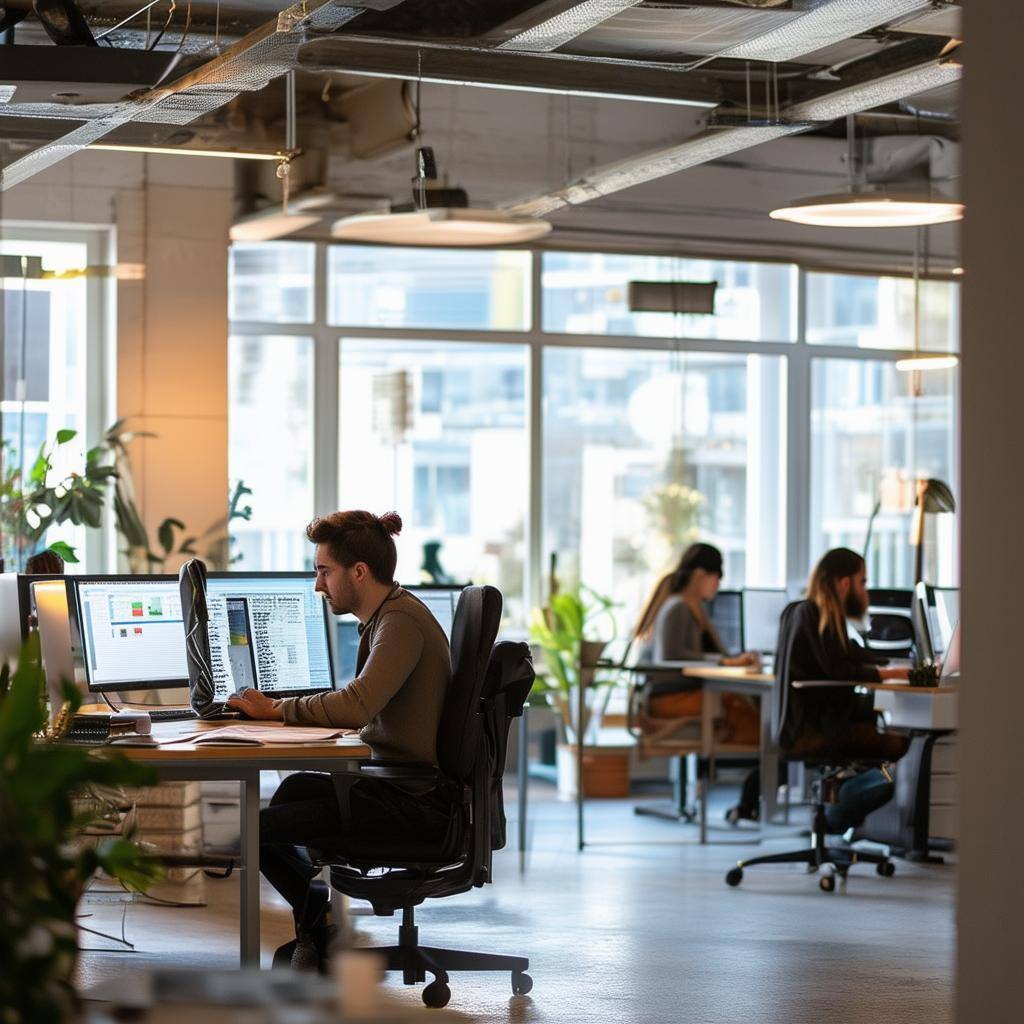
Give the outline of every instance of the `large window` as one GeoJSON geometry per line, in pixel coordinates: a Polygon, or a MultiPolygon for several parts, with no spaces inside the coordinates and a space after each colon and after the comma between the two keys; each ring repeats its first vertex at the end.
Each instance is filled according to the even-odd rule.
{"type": "Polygon", "coordinates": [[[288,570],[304,567],[312,553],[301,528],[311,518],[313,505],[313,342],[309,337],[249,334],[232,336],[229,343],[229,474],[233,483],[241,482],[253,492],[246,500],[253,510],[250,521],[240,521],[234,526],[232,555],[239,558],[242,567],[269,570],[288,570]]]}
{"type": "MultiPolygon", "coordinates": [[[[913,560],[909,540],[916,479],[938,478],[951,485],[957,494],[953,379],[949,371],[922,373],[922,394],[912,394],[912,374],[898,372],[893,363],[874,360],[814,359],[812,375],[812,549],[812,559],[834,546],[846,546],[864,552],[869,524],[874,521],[867,556],[870,581],[877,586],[905,587],[913,584],[913,560]]],[[[956,584],[954,517],[942,514],[928,523],[925,550],[925,574],[932,582],[948,586],[956,584]]]]}
{"type": "MultiPolygon", "coordinates": [[[[955,370],[927,371],[920,397],[894,364],[913,344],[913,288],[907,279],[801,272],[789,264],[597,253],[407,249],[277,243],[232,249],[232,473],[253,486],[254,521],[236,532],[251,568],[297,568],[306,562],[301,526],[312,514],[342,506],[398,511],[406,524],[399,540],[399,578],[420,579],[428,552],[450,578],[498,584],[506,595],[507,624],[525,626],[529,604],[543,599],[552,555],[565,580],[581,580],[618,601],[623,627],[656,577],[692,538],[710,540],[725,552],[727,586],[801,586],[813,561],[830,545],[861,547],[876,504],[869,563],[873,581],[891,586],[912,583],[907,497],[919,477],[939,477],[957,489],[955,370]],[[632,280],[715,281],[718,285],[714,315],[630,313],[626,296],[632,280]]],[[[921,344],[930,350],[958,351],[956,284],[929,280],[921,290],[921,344]]],[[[930,521],[926,572],[944,585],[957,583],[954,516],[930,521]]]]}
{"type": "Polygon", "coordinates": [[[556,554],[562,571],[603,593],[614,594],[632,620],[653,579],[671,568],[687,544],[700,538],[720,546],[725,556],[727,585],[784,585],[785,440],[784,361],[781,357],[585,349],[548,349],[544,362],[544,548],[556,554]]]}
{"type": "Polygon", "coordinates": [[[340,380],[340,501],[342,506],[399,511],[405,523],[398,541],[398,579],[419,583],[428,550],[451,580],[494,584],[503,591],[507,619],[523,622],[523,576],[529,469],[526,424],[526,348],[521,345],[389,341],[344,338],[341,345],[340,380]]]}
{"type": "Polygon", "coordinates": [[[330,300],[330,323],[343,326],[502,330],[522,330],[527,327],[530,307],[530,277],[531,253],[523,251],[430,250],[429,259],[425,259],[423,250],[395,248],[384,249],[361,246],[334,246],[329,250],[330,300]]]}
{"type": "MultiPolygon", "coordinates": [[[[89,245],[84,241],[57,241],[27,232],[20,238],[14,230],[0,242],[0,254],[17,258],[5,261],[6,276],[0,278],[4,369],[2,405],[4,475],[19,471],[24,479],[31,470],[41,446],[52,444],[59,430],[75,430],[78,435],[72,443],[58,447],[54,454],[54,471],[51,480],[81,467],[87,446],[98,439],[88,416],[89,382],[89,289],[84,269],[89,262],[89,245]]],[[[45,541],[64,540],[73,545],[82,561],[86,558],[86,529],[69,524],[53,528],[45,541]]],[[[3,553],[7,569],[18,569],[22,558],[33,552],[16,550],[5,536],[3,553]]]]}
{"type": "Polygon", "coordinates": [[[560,252],[543,254],[543,324],[545,331],[570,334],[631,335],[749,341],[790,341],[796,338],[796,306],[797,274],[794,265],[733,262],[609,254],[560,252]],[[631,313],[628,307],[628,285],[630,281],[664,281],[717,282],[714,315],[647,313],[631,313]]]}

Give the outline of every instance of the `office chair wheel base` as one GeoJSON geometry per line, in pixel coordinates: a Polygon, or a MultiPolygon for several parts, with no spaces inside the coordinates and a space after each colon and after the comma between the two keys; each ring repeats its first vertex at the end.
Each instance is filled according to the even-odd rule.
{"type": "Polygon", "coordinates": [[[451,992],[449,986],[443,981],[435,980],[426,986],[422,992],[422,998],[425,1005],[430,1008],[442,1008],[446,1006],[450,1000],[451,996],[451,992]]]}
{"type": "Polygon", "coordinates": [[[819,885],[822,891],[827,892],[834,892],[836,887],[836,880],[834,874],[826,874],[819,881],[819,885]]]}
{"type": "Polygon", "coordinates": [[[520,973],[513,973],[511,979],[511,984],[513,995],[526,995],[533,989],[533,979],[527,974],[522,972],[520,973]]]}
{"type": "Polygon", "coordinates": [[[743,876],[743,870],[739,867],[733,867],[727,874],[725,878],[727,885],[734,887],[738,886],[742,880],[743,876]]]}
{"type": "Polygon", "coordinates": [[[876,871],[879,876],[888,878],[893,876],[895,873],[895,865],[890,861],[876,864],[876,871]]]}

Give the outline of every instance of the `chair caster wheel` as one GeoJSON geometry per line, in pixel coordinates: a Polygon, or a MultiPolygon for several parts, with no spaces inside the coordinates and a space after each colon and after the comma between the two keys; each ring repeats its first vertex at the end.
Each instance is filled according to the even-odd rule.
{"type": "Polygon", "coordinates": [[[819,881],[819,885],[822,891],[827,892],[833,892],[836,887],[835,875],[829,874],[822,877],[819,881]]]}
{"type": "Polygon", "coordinates": [[[891,862],[887,861],[876,865],[876,871],[878,875],[888,878],[893,876],[895,873],[895,865],[891,862]]]}
{"type": "Polygon", "coordinates": [[[450,1000],[451,994],[449,986],[444,982],[436,980],[426,986],[422,992],[422,998],[425,1005],[430,1008],[442,1008],[447,1005],[450,1000]]]}
{"type": "Polygon", "coordinates": [[[743,876],[743,870],[739,867],[735,867],[728,872],[725,878],[727,885],[734,887],[738,886],[742,880],[743,876]]]}
{"type": "Polygon", "coordinates": [[[513,995],[526,995],[533,989],[533,980],[527,973],[513,973],[511,979],[511,984],[513,995]]]}

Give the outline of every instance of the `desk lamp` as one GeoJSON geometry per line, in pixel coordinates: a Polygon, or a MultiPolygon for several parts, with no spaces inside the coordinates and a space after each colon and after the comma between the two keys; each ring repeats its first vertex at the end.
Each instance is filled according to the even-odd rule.
{"type": "Polygon", "coordinates": [[[915,583],[923,580],[924,538],[925,516],[929,513],[951,513],[956,511],[956,501],[949,486],[942,481],[934,478],[917,480],[917,494],[911,530],[910,544],[915,548],[915,583]]]}

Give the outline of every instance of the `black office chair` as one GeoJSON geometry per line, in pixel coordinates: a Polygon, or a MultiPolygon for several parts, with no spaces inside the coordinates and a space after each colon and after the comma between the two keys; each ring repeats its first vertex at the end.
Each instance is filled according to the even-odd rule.
{"type": "MultiPolygon", "coordinates": [[[[787,648],[777,650],[775,686],[772,695],[772,741],[778,747],[781,761],[799,761],[820,774],[814,785],[814,813],[810,846],[799,850],[760,856],[740,861],[725,875],[727,884],[734,887],[741,883],[745,868],[761,864],[805,863],[813,873],[824,867],[829,870],[819,881],[820,888],[827,892],[835,891],[837,875],[845,882],[850,867],[859,862],[874,864],[879,875],[890,878],[896,870],[888,855],[855,850],[847,846],[828,846],[827,835],[857,825],[860,821],[844,822],[841,829],[830,827],[827,805],[838,803],[840,787],[863,769],[880,768],[886,763],[874,753],[860,757],[855,753],[842,757],[834,755],[806,756],[797,754],[785,746],[785,739],[794,722],[786,717],[792,710],[791,660],[793,631],[787,626],[798,605],[792,604],[783,611],[780,627],[780,637],[790,637],[787,648]]],[[[890,800],[895,789],[889,780],[875,787],[861,818],[890,800]]]]}
{"type": "Polygon", "coordinates": [[[413,908],[427,899],[451,896],[492,881],[492,852],[505,846],[505,820],[501,788],[511,719],[520,716],[535,678],[528,644],[495,641],[502,610],[502,595],[493,587],[472,586],[462,592],[451,629],[452,680],[439,725],[437,743],[439,767],[376,760],[360,762],[351,772],[353,786],[364,779],[414,785],[436,781],[451,785],[456,794],[449,833],[441,840],[416,843],[367,839],[353,833],[338,849],[311,852],[315,861],[329,866],[331,887],[351,897],[369,901],[378,916],[392,916],[398,908],[403,912],[398,945],[371,949],[386,960],[386,970],[402,972],[405,985],[423,982],[428,971],[435,978],[422,992],[425,1005],[440,1008],[449,1002],[448,971],[511,971],[513,994],[526,994],[532,989],[528,958],[420,946],[413,908]]]}

